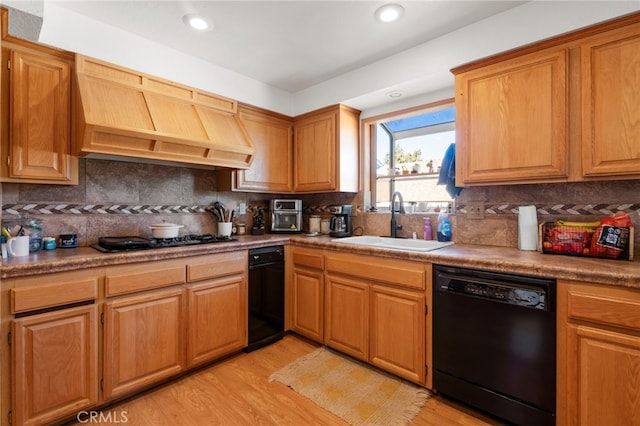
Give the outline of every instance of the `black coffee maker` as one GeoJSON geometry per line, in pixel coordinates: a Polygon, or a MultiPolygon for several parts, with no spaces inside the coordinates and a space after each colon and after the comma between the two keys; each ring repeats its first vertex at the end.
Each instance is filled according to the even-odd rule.
{"type": "Polygon", "coordinates": [[[352,205],[336,205],[332,206],[329,206],[329,210],[332,215],[330,222],[330,236],[335,237],[348,237],[352,235],[352,205]]]}

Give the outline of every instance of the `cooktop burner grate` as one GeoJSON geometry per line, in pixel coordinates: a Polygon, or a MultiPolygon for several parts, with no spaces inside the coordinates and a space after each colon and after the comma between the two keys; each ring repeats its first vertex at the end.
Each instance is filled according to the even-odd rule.
{"type": "Polygon", "coordinates": [[[190,234],[179,237],[165,239],[147,238],[136,236],[112,237],[100,237],[98,243],[90,247],[105,253],[110,253],[128,251],[134,251],[161,248],[166,248],[215,243],[237,241],[230,237],[219,236],[211,234],[190,234]]]}

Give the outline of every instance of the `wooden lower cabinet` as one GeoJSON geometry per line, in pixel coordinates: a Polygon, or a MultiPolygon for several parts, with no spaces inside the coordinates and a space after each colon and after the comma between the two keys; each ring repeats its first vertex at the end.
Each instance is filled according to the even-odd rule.
{"type": "Polygon", "coordinates": [[[325,298],[326,302],[325,317],[325,329],[324,344],[361,360],[368,361],[369,357],[369,285],[358,281],[343,277],[328,275],[326,281],[326,289],[325,298]]]}
{"type": "Polygon", "coordinates": [[[247,292],[247,282],[245,276],[242,275],[213,279],[187,287],[188,317],[187,361],[188,367],[196,366],[241,349],[247,346],[248,331],[247,292]]]}
{"type": "Polygon", "coordinates": [[[567,337],[569,348],[578,355],[574,365],[570,367],[569,377],[571,389],[575,391],[569,394],[571,411],[575,414],[576,425],[640,425],[640,337],[628,335],[586,326],[569,325],[567,337]]]}
{"type": "Polygon", "coordinates": [[[290,269],[289,275],[289,284],[286,290],[288,300],[287,304],[290,308],[289,321],[291,330],[319,343],[323,343],[324,327],[324,257],[322,250],[293,247],[291,251],[291,262],[286,263],[290,269]]]}
{"type": "Polygon", "coordinates": [[[326,258],[325,344],[420,385],[426,385],[427,335],[426,294],[428,265],[418,262],[342,253],[329,253],[326,258]]]}
{"type": "Polygon", "coordinates": [[[576,282],[558,282],[558,395],[557,424],[582,426],[601,425],[640,425],[640,291],[576,282]]]}
{"type": "Polygon", "coordinates": [[[185,325],[185,290],[181,289],[164,290],[149,294],[130,296],[108,301],[104,305],[104,399],[108,400],[140,390],[152,384],[175,375],[185,369],[184,333],[185,325]]]}
{"type": "Polygon", "coordinates": [[[425,372],[425,295],[421,293],[373,285],[371,291],[370,352],[369,358],[372,364],[417,383],[424,384],[425,372]]]}
{"type": "Polygon", "coordinates": [[[73,414],[80,410],[96,405],[98,401],[97,322],[97,309],[95,303],[86,306],[64,309],[15,319],[12,324],[13,347],[12,384],[13,388],[12,405],[12,425],[36,425],[49,424],[56,420],[73,414]]]}

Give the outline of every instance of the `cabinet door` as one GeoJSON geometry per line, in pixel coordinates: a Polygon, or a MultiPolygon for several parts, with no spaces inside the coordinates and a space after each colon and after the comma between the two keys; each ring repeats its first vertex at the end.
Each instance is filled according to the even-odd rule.
{"type": "Polygon", "coordinates": [[[578,355],[576,360],[567,360],[567,379],[568,385],[566,393],[568,400],[567,423],[583,426],[618,425],[640,425],[640,341],[640,337],[633,335],[627,335],[586,326],[568,325],[568,353],[578,355]]]}
{"type": "Polygon", "coordinates": [[[322,270],[318,270],[299,268],[294,267],[292,273],[292,330],[317,342],[322,343],[323,339],[324,299],[324,276],[322,270]]]}
{"type": "Polygon", "coordinates": [[[106,302],[104,306],[104,399],[108,400],[130,393],[172,376],[184,370],[185,363],[184,336],[184,290],[169,290],[148,295],[124,298],[106,302]]]}
{"type": "Polygon", "coordinates": [[[458,185],[465,185],[531,181],[564,180],[568,179],[568,67],[568,53],[565,49],[530,54],[456,75],[457,177],[458,185]]]}
{"type": "Polygon", "coordinates": [[[98,401],[97,342],[96,304],[84,306],[25,317],[13,321],[13,341],[12,345],[13,371],[12,377],[14,393],[12,399],[13,424],[20,425],[47,424],[83,409],[96,405],[98,401]]]}
{"type": "Polygon", "coordinates": [[[640,68],[640,23],[629,27],[613,31],[589,38],[581,46],[582,65],[581,70],[583,80],[582,91],[582,137],[583,173],[584,177],[640,175],[640,132],[638,126],[640,119],[640,80],[637,73],[640,68]]]}
{"type": "Polygon", "coordinates": [[[294,135],[294,190],[302,192],[311,191],[335,190],[337,186],[337,176],[336,172],[337,162],[337,138],[336,134],[337,118],[337,111],[329,111],[321,114],[308,117],[295,122],[294,135]]]}
{"type": "Polygon", "coordinates": [[[188,302],[188,322],[187,361],[189,367],[203,363],[237,351],[247,346],[247,302],[247,283],[245,277],[241,275],[237,275],[208,281],[187,288],[188,302]]]}
{"type": "Polygon", "coordinates": [[[250,109],[239,108],[239,116],[254,146],[254,159],[248,170],[237,170],[236,175],[235,189],[246,191],[255,191],[277,193],[287,193],[293,190],[293,179],[292,166],[293,162],[292,145],[292,122],[250,109]]]}
{"type": "Polygon", "coordinates": [[[8,156],[6,162],[8,169],[5,178],[50,181],[41,183],[77,183],[77,167],[70,154],[71,147],[70,132],[70,108],[71,87],[70,82],[71,66],[67,61],[51,56],[19,51],[10,51],[11,64],[9,74],[9,109],[8,156]]]}
{"type": "Polygon", "coordinates": [[[397,375],[420,384],[425,384],[425,298],[424,293],[406,291],[373,285],[371,295],[371,326],[370,359],[371,363],[397,375]]]}
{"type": "Polygon", "coordinates": [[[328,275],[326,287],[325,336],[325,344],[338,350],[365,361],[369,359],[369,284],[338,276],[328,275]]]}

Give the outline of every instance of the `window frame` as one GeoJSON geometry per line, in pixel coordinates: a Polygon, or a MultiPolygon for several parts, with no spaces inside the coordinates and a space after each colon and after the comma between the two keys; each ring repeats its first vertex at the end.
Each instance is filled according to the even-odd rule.
{"type": "Polygon", "coordinates": [[[369,206],[370,212],[377,205],[376,192],[377,175],[376,172],[376,126],[381,123],[440,110],[448,108],[455,107],[455,98],[448,98],[442,100],[436,101],[421,105],[394,111],[363,119],[364,141],[365,154],[367,159],[366,165],[365,176],[369,176],[365,181],[365,204],[369,206]]]}

